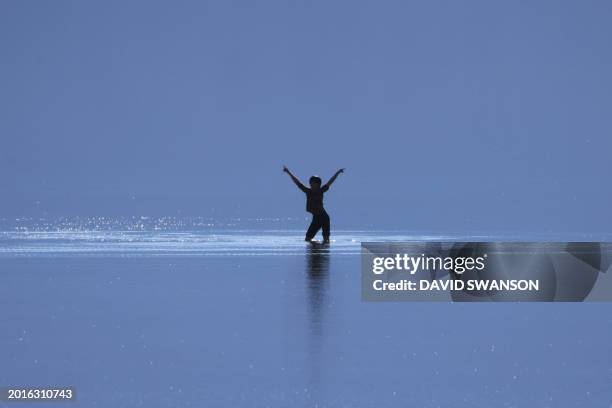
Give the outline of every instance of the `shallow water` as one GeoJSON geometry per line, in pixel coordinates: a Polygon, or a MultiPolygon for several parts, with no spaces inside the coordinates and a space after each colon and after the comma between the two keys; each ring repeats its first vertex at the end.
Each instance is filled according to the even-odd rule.
{"type": "MultiPolygon", "coordinates": [[[[65,256],[69,255],[86,256],[218,256],[272,256],[303,255],[305,246],[302,230],[289,231],[285,230],[255,230],[225,229],[204,231],[147,231],[101,230],[21,231],[0,231],[0,256],[65,256]]],[[[392,241],[517,241],[612,241],[612,236],[585,234],[530,234],[526,235],[508,234],[491,235],[474,233],[468,234],[420,234],[383,231],[334,231],[331,244],[326,250],[332,255],[359,255],[361,242],[392,241]]]]}
{"type": "Polygon", "coordinates": [[[2,312],[0,322],[0,385],[71,385],[77,387],[77,401],[64,406],[134,407],[201,406],[236,407],[346,407],[492,407],[609,407],[612,400],[612,311],[609,304],[523,304],[367,303],[361,302],[359,240],[424,238],[390,233],[339,233],[330,247],[313,247],[301,241],[301,232],[138,232],[67,232],[3,233],[0,245],[0,305],[2,312]]]}
{"type": "MultiPolygon", "coordinates": [[[[13,255],[38,256],[43,255],[77,255],[81,256],[94,255],[146,256],[159,255],[217,256],[222,255],[272,256],[303,255],[304,251],[303,231],[251,230],[219,230],[217,231],[162,231],[62,231],[0,232],[0,255],[8,256],[13,255]]],[[[453,239],[453,236],[431,235],[413,235],[385,232],[339,231],[334,233],[332,244],[326,250],[332,254],[355,255],[360,254],[360,243],[370,241],[438,240],[453,239]]]]}

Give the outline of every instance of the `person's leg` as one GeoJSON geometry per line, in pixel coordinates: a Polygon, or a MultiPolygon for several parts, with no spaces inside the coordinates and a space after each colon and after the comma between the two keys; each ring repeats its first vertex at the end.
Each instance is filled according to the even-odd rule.
{"type": "Polygon", "coordinates": [[[324,211],[321,216],[322,220],[321,219],[322,231],[323,237],[325,241],[329,241],[330,237],[330,218],[328,214],[324,211]]]}
{"type": "Polygon", "coordinates": [[[311,241],[315,236],[321,227],[321,218],[319,214],[313,214],[312,222],[311,223],[306,233],[305,240],[307,241],[311,241]]]}

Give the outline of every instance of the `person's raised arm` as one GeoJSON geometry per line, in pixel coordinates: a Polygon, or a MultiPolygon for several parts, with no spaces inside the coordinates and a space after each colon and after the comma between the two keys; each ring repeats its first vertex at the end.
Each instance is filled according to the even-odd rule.
{"type": "Polygon", "coordinates": [[[289,169],[285,166],[283,166],[283,171],[287,173],[291,178],[298,188],[304,192],[306,192],[309,190],[308,189],[297,177],[293,175],[289,169]]]}
{"type": "Polygon", "coordinates": [[[322,188],[325,190],[329,189],[329,188],[340,174],[344,173],[345,168],[342,168],[338,170],[330,179],[322,188]]]}

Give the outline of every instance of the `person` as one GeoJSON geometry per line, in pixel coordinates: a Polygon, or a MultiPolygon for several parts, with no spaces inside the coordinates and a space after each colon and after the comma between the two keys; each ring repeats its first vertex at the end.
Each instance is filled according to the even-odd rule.
{"type": "Polygon", "coordinates": [[[330,218],[323,205],[323,196],[328,190],[333,183],[340,174],[344,173],[344,168],[338,170],[323,187],[321,177],[315,176],[310,177],[309,182],[310,188],[306,187],[285,165],[282,170],[289,175],[298,188],[306,194],[307,200],[306,211],[312,214],[312,221],[306,233],[305,240],[310,242],[321,228],[324,242],[328,243],[330,238],[330,218]]]}

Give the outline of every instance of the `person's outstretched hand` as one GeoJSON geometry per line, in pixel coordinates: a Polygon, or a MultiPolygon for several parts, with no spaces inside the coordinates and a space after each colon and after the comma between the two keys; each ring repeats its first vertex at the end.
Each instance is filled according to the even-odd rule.
{"type": "Polygon", "coordinates": [[[345,169],[346,168],[342,168],[338,170],[337,173],[340,174],[344,173],[345,169]]]}
{"type": "Polygon", "coordinates": [[[287,166],[285,164],[283,167],[283,172],[288,173],[289,173],[289,170],[287,166]]]}

